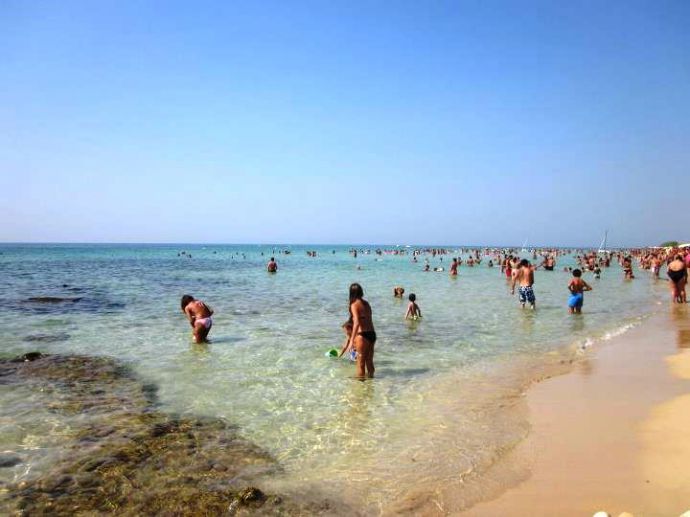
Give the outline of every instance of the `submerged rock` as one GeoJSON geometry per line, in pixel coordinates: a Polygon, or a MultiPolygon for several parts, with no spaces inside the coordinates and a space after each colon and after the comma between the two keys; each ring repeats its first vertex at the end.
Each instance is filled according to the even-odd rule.
{"type": "Polygon", "coordinates": [[[77,313],[100,314],[106,314],[120,311],[125,307],[124,303],[111,300],[106,293],[93,290],[87,293],[82,289],[76,290],[69,288],[70,293],[75,294],[84,292],[84,296],[66,296],[56,295],[34,296],[22,299],[9,300],[5,307],[16,312],[39,314],[72,314],[77,313]]]}
{"type": "Polygon", "coordinates": [[[0,468],[9,468],[17,465],[22,463],[22,459],[18,456],[14,454],[8,453],[0,453],[0,468]]]}
{"type": "Polygon", "coordinates": [[[266,498],[265,494],[259,489],[254,487],[249,487],[239,492],[238,497],[242,502],[246,503],[250,502],[261,501],[266,498]]]}
{"type": "Polygon", "coordinates": [[[14,363],[24,362],[28,362],[36,360],[46,356],[39,352],[31,352],[24,354],[15,358],[10,361],[14,363]]]}
{"type": "MultiPolygon", "coordinates": [[[[120,515],[210,515],[223,514],[312,515],[328,513],[329,504],[294,501],[288,498],[264,494],[256,485],[265,476],[279,470],[277,463],[269,454],[240,436],[235,428],[222,419],[183,417],[168,414],[156,409],[155,388],[142,382],[115,359],[100,357],[47,355],[31,352],[14,360],[0,360],[0,383],[35,386],[43,407],[63,415],[79,414],[65,452],[49,472],[5,487],[5,501],[0,501],[0,511],[9,513],[62,515],[116,513],[120,515]]],[[[22,458],[10,455],[5,458],[6,467],[16,465],[22,458]]]]}
{"type": "Polygon", "coordinates": [[[24,338],[25,341],[47,343],[65,341],[69,339],[70,335],[66,333],[50,334],[44,334],[35,334],[29,335],[24,338]]]}
{"type": "Polygon", "coordinates": [[[40,303],[75,303],[81,301],[83,298],[79,297],[70,298],[64,297],[42,296],[40,297],[32,297],[28,298],[27,302],[40,303]]]}

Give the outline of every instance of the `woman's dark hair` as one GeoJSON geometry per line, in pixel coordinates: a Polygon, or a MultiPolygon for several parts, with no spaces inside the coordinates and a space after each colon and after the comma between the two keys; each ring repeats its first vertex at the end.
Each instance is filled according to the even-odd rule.
{"type": "Polygon", "coordinates": [[[524,267],[529,265],[529,261],[526,259],[522,259],[519,264],[520,266],[524,267]]]}
{"type": "Polygon", "coordinates": [[[181,308],[184,312],[185,307],[194,300],[194,297],[190,295],[186,294],[182,296],[181,301],[181,308]]]}
{"type": "Polygon", "coordinates": [[[350,287],[349,292],[349,301],[350,305],[355,301],[359,299],[363,298],[363,290],[360,284],[356,283],[352,283],[350,287]]]}

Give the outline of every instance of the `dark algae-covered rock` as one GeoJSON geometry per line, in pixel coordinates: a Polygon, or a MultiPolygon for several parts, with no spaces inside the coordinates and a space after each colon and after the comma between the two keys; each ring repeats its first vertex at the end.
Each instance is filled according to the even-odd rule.
{"type": "Polygon", "coordinates": [[[13,359],[10,361],[15,363],[22,362],[28,362],[36,360],[46,356],[39,352],[30,352],[25,354],[24,354],[13,359]]]}
{"type": "Polygon", "coordinates": [[[9,453],[0,453],[0,468],[6,468],[13,467],[21,463],[22,463],[22,459],[17,455],[9,453]]]}
{"type": "Polygon", "coordinates": [[[42,343],[50,343],[66,341],[70,338],[70,334],[64,333],[50,334],[42,333],[25,336],[24,340],[31,342],[42,343]]]}
{"type": "Polygon", "coordinates": [[[107,292],[100,289],[70,287],[63,283],[62,288],[57,287],[50,289],[48,293],[38,293],[34,296],[10,299],[4,304],[7,309],[22,313],[27,313],[40,315],[49,314],[104,314],[118,312],[124,308],[124,302],[112,300],[107,292]]]}
{"type": "Polygon", "coordinates": [[[27,302],[40,303],[75,303],[81,301],[83,298],[79,297],[70,298],[64,297],[42,296],[40,297],[32,297],[28,298],[27,302]]]}
{"type": "MultiPolygon", "coordinates": [[[[311,515],[328,513],[329,504],[297,501],[284,496],[267,495],[256,487],[265,476],[278,471],[279,467],[269,454],[240,436],[235,428],[222,419],[183,417],[168,414],[157,409],[154,386],[144,383],[114,359],[101,357],[46,355],[31,353],[12,360],[0,360],[0,385],[28,384],[41,393],[40,403],[50,411],[68,415],[78,415],[63,453],[48,472],[5,486],[5,493],[0,502],[0,513],[20,515],[96,515],[107,514],[128,515],[311,515]]],[[[0,467],[11,467],[23,461],[19,456],[7,453],[0,456],[0,467]]]]}

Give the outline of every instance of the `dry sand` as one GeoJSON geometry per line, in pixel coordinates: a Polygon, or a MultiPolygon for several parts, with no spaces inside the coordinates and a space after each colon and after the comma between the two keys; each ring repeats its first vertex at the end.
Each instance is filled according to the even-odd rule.
{"type": "Polygon", "coordinates": [[[673,306],[662,314],[653,317],[638,327],[602,345],[588,358],[577,364],[572,373],[552,378],[533,386],[526,392],[532,430],[528,438],[515,449],[512,459],[529,465],[531,474],[527,480],[491,501],[478,504],[461,515],[471,516],[589,516],[602,509],[614,517],[626,511],[636,516],[679,516],[690,509],[690,306],[673,306]]]}

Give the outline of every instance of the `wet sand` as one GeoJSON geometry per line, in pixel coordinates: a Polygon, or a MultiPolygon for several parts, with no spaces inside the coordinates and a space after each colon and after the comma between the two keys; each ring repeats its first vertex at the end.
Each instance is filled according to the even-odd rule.
{"type": "Polygon", "coordinates": [[[636,516],[678,516],[690,509],[690,306],[674,306],[630,331],[593,350],[567,374],[551,378],[532,386],[526,394],[532,428],[527,439],[510,454],[509,460],[529,467],[529,477],[494,500],[478,504],[462,514],[469,516],[554,516],[587,516],[603,510],[615,517],[626,511],[636,516]]]}

